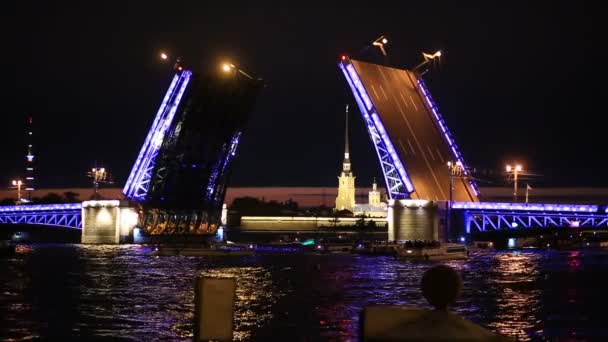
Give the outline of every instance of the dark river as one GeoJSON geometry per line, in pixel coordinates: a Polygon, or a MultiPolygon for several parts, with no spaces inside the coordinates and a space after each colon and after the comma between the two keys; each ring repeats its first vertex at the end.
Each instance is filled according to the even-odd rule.
{"type": "MultiPolygon", "coordinates": [[[[20,244],[14,256],[0,258],[1,310],[0,340],[68,340],[192,340],[194,280],[198,274],[230,274],[237,277],[237,299],[235,311],[235,336],[237,340],[278,340],[283,341],[358,340],[358,318],[362,307],[371,304],[394,304],[428,307],[419,290],[420,275],[434,263],[402,261],[387,257],[270,253],[247,257],[156,257],[150,255],[151,248],[137,245],[105,246],[57,244],[20,244]]],[[[608,340],[605,312],[608,305],[608,251],[596,250],[572,251],[527,251],[474,252],[469,260],[447,262],[462,273],[465,285],[463,294],[454,309],[463,316],[492,330],[524,340],[553,339],[608,340]]]]}

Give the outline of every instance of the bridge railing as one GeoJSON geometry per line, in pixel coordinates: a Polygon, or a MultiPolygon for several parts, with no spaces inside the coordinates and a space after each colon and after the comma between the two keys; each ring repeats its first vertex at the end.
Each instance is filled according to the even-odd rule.
{"type": "Polygon", "coordinates": [[[608,208],[597,205],[563,204],[513,203],[485,202],[454,202],[451,207],[455,210],[464,212],[465,229],[468,234],[473,230],[481,231],[523,228],[549,228],[554,227],[577,228],[608,228],[608,208]]]}
{"type": "Polygon", "coordinates": [[[0,224],[22,224],[41,225],[56,226],[79,229],[82,228],[82,203],[69,203],[67,204],[53,204],[31,205],[5,206],[0,206],[0,224]]]}

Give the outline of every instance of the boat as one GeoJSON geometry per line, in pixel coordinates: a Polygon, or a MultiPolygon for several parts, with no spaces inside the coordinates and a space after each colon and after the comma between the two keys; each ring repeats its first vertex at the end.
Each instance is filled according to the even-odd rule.
{"type": "Polygon", "coordinates": [[[468,252],[466,246],[463,244],[457,244],[449,243],[437,246],[429,247],[421,247],[417,248],[413,247],[406,247],[405,245],[401,245],[396,249],[397,257],[401,258],[419,260],[442,260],[465,259],[468,257],[468,252]]]}
{"type": "Polygon", "coordinates": [[[159,247],[151,254],[158,256],[175,256],[179,255],[184,256],[250,256],[255,254],[255,250],[252,248],[243,249],[239,248],[219,248],[215,247],[207,248],[185,247],[159,247]]]}
{"type": "Polygon", "coordinates": [[[397,249],[401,248],[402,244],[385,242],[366,242],[362,243],[357,243],[352,251],[352,253],[368,255],[385,256],[391,256],[396,255],[397,249]]]}
{"type": "Polygon", "coordinates": [[[315,252],[322,253],[329,253],[333,254],[344,253],[351,253],[354,247],[352,243],[320,243],[315,246],[315,252]]]}

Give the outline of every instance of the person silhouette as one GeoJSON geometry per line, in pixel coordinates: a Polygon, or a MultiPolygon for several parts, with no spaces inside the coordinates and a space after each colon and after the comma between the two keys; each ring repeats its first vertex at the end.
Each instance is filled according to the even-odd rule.
{"type": "Polygon", "coordinates": [[[384,306],[368,307],[364,308],[361,331],[363,341],[514,341],[514,339],[494,333],[449,311],[448,308],[455,303],[463,287],[462,279],[457,271],[447,265],[437,265],[427,270],[423,275],[421,281],[421,287],[422,295],[434,309],[432,310],[405,307],[401,306],[384,306]]]}

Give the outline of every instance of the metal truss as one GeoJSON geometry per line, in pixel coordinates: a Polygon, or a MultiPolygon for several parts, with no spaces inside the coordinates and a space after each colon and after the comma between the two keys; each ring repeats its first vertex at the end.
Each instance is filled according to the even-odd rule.
{"type": "Polygon", "coordinates": [[[206,199],[212,199],[219,200],[218,195],[223,198],[223,190],[225,187],[225,182],[218,182],[218,177],[224,176],[230,162],[236,154],[236,150],[238,146],[242,132],[238,131],[232,137],[229,144],[222,149],[223,157],[219,159],[217,164],[213,168],[209,180],[206,193],[206,199]]]}
{"type": "Polygon", "coordinates": [[[403,183],[392,160],[387,148],[380,136],[373,123],[373,122],[368,114],[363,114],[368,132],[375,148],[386,182],[388,191],[391,199],[396,199],[409,198],[409,194],[406,191],[403,183]]]}
{"type": "MultiPolygon", "coordinates": [[[[469,171],[467,171],[467,168],[461,153],[457,146],[453,137],[446,124],[444,119],[440,113],[438,107],[434,101],[429,91],[424,82],[420,77],[416,77],[419,87],[423,94],[430,109],[433,114],[436,121],[438,125],[450,147],[457,161],[460,161],[464,166],[464,172],[466,176],[469,176],[469,171]]],[[[479,196],[479,192],[476,183],[468,178],[468,181],[476,196],[479,196]]]]}
{"type": "Polygon", "coordinates": [[[479,231],[508,229],[531,228],[548,228],[553,227],[576,228],[608,228],[608,215],[570,212],[514,212],[479,210],[465,210],[464,216],[466,233],[470,233],[473,228],[479,231]]]}
{"type": "Polygon", "coordinates": [[[349,61],[339,63],[339,66],[343,73],[351,89],[361,113],[363,116],[378,157],[388,190],[389,199],[407,199],[414,190],[414,188],[408,176],[406,171],[398,157],[394,147],[364,87],[361,82],[353,65],[349,61]]]}
{"type": "Polygon", "coordinates": [[[23,224],[40,225],[57,226],[78,229],[82,229],[82,220],[81,203],[75,204],[61,204],[39,205],[6,206],[0,207],[0,224],[23,224]]]}
{"type": "Polygon", "coordinates": [[[191,71],[186,70],[175,75],[159,109],[142,147],[124,188],[123,193],[128,197],[141,203],[146,197],[160,148],[164,141],[165,135],[172,123],[174,117],[192,74],[191,71]]]}

